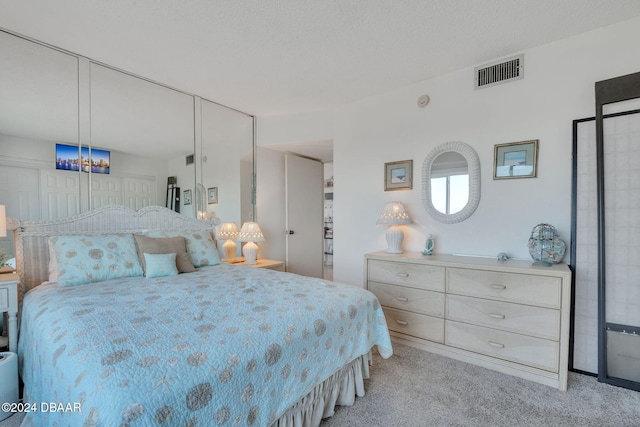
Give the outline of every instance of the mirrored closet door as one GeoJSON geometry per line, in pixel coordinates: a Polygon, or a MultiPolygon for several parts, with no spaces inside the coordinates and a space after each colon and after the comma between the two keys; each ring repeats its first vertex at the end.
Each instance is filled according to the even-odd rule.
{"type": "MultiPolygon", "coordinates": [[[[109,155],[110,171],[106,173],[99,169],[93,170],[91,176],[91,208],[112,204],[123,205],[136,209],[151,205],[166,205],[168,177],[176,177],[176,187],[191,188],[195,185],[195,168],[193,164],[186,165],[186,157],[194,154],[194,102],[192,96],[96,63],[90,63],[91,147],[94,160],[109,155]]],[[[179,203],[173,206],[180,212],[194,216],[190,209],[183,209],[179,203]]]]}
{"type": "Polygon", "coordinates": [[[73,144],[77,150],[80,143],[78,113],[78,57],[38,44],[4,32],[0,32],[0,50],[3,59],[0,71],[0,203],[7,207],[7,215],[27,219],[56,218],[78,213],[87,200],[82,198],[80,190],[82,174],[78,171],[61,174],[56,172],[55,143],[73,144]]]}
{"type": "Polygon", "coordinates": [[[219,218],[224,222],[235,222],[240,228],[242,223],[253,221],[254,215],[253,188],[254,173],[253,164],[253,117],[207,100],[201,99],[201,148],[200,152],[201,168],[197,178],[198,185],[196,199],[199,203],[199,211],[219,218]],[[215,194],[215,198],[209,197],[215,194]]]}
{"type": "MultiPolygon", "coordinates": [[[[109,204],[123,205],[136,209],[151,205],[168,206],[187,216],[202,218],[218,217],[221,221],[241,223],[253,220],[255,211],[254,120],[252,116],[73,53],[0,29],[0,53],[3,60],[0,72],[0,202],[6,206],[8,215],[24,220],[57,219],[109,204]]],[[[0,248],[12,255],[11,239],[1,239],[0,248]]]]}

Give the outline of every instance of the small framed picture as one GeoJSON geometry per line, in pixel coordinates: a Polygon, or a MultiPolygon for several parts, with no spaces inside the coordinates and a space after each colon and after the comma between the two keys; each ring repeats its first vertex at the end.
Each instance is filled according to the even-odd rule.
{"type": "Polygon", "coordinates": [[[218,188],[216,187],[211,187],[207,189],[207,196],[208,204],[217,204],[218,202],[218,188]]]}
{"type": "Polygon", "coordinates": [[[183,205],[191,205],[192,201],[192,194],[190,189],[188,190],[184,190],[183,203],[183,205]]]}
{"type": "Polygon", "coordinates": [[[526,141],[495,145],[494,154],[494,179],[532,178],[537,177],[537,164],[538,140],[531,140],[526,141]]]}
{"type": "Polygon", "coordinates": [[[407,190],[412,189],[412,160],[407,160],[403,161],[398,161],[385,163],[385,181],[384,190],[386,191],[401,190],[407,190]]]}

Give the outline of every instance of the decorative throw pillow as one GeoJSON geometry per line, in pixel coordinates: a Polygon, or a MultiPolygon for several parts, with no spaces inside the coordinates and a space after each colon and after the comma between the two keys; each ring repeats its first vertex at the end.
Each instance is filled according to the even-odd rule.
{"type": "Polygon", "coordinates": [[[89,235],[67,236],[52,237],[58,265],[58,283],[63,286],[69,286],[120,278],[142,276],[143,272],[137,253],[135,241],[132,235],[105,235],[93,236],[89,235]]]}
{"type": "Polygon", "coordinates": [[[146,276],[146,263],[144,254],[176,254],[175,259],[175,263],[177,268],[180,273],[186,273],[196,271],[186,252],[186,242],[184,237],[154,238],[141,235],[133,235],[137,245],[139,258],[146,276]]]}
{"type": "Polygon", "coordinates": [[[143,253],[143,257],[145,261],[146,269],[146,277],[149,278],[157,277],[174,276],[178,275],[178,270],[176,266],[176,253],[158,254],[143,253]]]}
{"type": "Polygon", "coordinates": [[[199,267],[215,265],[221,263],[220,257],[214,240],[211,233],[205,231],[196,230],[192,231],[154,231],[147,233],[147,237],[176,237],[180,236],[185,238],[187,253],[194,267],[199,267]]]}

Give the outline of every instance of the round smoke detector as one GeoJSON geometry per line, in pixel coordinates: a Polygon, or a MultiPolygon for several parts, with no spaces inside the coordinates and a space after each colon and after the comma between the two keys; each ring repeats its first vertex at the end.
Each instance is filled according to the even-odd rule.
{"type": "Polygon", "coordinates": [[[421,108],[422,108],[426,107],[430,100],[428,95],[421,95],[417,100],[417,106],[421,108]]]}

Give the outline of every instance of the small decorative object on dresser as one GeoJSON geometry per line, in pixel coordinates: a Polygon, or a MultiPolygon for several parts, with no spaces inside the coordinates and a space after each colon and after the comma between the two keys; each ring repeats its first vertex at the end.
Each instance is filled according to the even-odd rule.
{"type": "Polygon", "coordinates": [[[254,222],[247,222],[243,224],[238,237],[241,242],[247,242],[244,246],[242,251],[245,258],[245,264],[256,264],[258,248],[255,242],[264,242],[264,237],[258,224],[254,222]]]}
{"type": "Polygon", "coordinates": [[[532,229],[528,244],[529,252],[534,261],[533,265],[538,266],[550,266],[553,264],[561,262],[564,256],[566,247],[564,242],[558,238],[557,230],[552,225],[546,224],[538,224],[532,229]]]}
{"type": "Polygon", "coordinates": [[[365,255],[365,287],[378,297],[386,317],[389,330],[395,341],[563,390],[567,389],[571,279],[571,272],[567,265],[556,264],[549,268],[533,268],[528,261],[509,260],[503,262],[490,258],[435,254],[427,258],[416,252],[393,255],[378,252],[365,255]]]}
{"type": "Polygon", "coordinates": [[[377,221],[377,225],[391,225],[385,234],[388,246],[387,253],[402,253],[401,245],[403,238],[403,232],[398,225],[409,224],[411,220],[401,202],[391,202],[386,203],[377,221]]]}
{"type": "Polygon", "coordinates": [[[496,259],[499,261],[506,261],[510,258],[509,257],[505,252],[500,252],[499,254],[498,252],[496,259]]]}
{"type": "Polygon", "coordinates": [[[429,234],[426,241],[425,245],[425,249],[421,252],[424,255],[432,255],[435,243],[434,242],[434,238],[433,240],[432,234],[429,234]]]}

